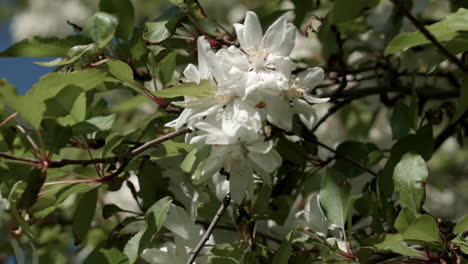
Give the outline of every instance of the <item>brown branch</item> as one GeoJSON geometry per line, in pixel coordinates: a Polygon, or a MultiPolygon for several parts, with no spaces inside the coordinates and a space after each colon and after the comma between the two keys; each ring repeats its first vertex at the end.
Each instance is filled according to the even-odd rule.
{"type": "MultiPolygon", "coordinates": [[[[82,165],[84,166],[92,164],[102,164],[115,163],[119,161],[129,160],[135,157],[150,148],[163,142],[184,134],[191,132],[190,128],[185,128],[180,130],[169,133],[163,136],[147,142],[135,149],[121,156],[116,156],[104,158],[88,159],[69,159],[53,160],[47,161],[47,168],[58,168],[70,165],[82,165]]],[[[16,157],[9,154],[0,152],[0,157],[5,159],[14,160],[27,163],[36,165],[41,166],[44,162],[37,159],[25,158],[16,157]]]]}
{"type": "Polygon", "coordinates": [[[205,246],[206,242],[209,238],[209,237],[215,229],[216,225],[222,216],[229,205],[231,199],[229,193],[223,200],[223,201],[217,212],[213,218],[211,222],[203,236],[195,248],[191,253],[190,251],[190,256],[187,262],[187,264],[192,264],[195,260],[195,259],[203,247],[205,246]]]}
{"type": "Polygon", "coordinates": [[[447,50],[424,26],[417,18],[412,15],[410,11],[405,8],[403,3],[399,0],[391,0],[395,5],[411,22],[423,35],[437,47],[442,54],[448,58],[451,62],[455,64],[466,74],[468,74],[468,67],[459,59],[454,55],[447,50]]]}

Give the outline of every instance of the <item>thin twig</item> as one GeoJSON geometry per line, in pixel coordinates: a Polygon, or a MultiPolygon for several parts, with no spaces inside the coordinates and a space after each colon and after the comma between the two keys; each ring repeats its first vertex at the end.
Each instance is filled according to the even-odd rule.
{"type": "Polygon", "coordinates": [[[423,35],[437,47],[441,53],[445,56],[452,62],[458,66],[465,74],[468,74],[468,67],[459,59],[454,55],[447,50],[424,26],[420,21],[413,16],[409,10],[405,8],[403,3],[399,0],[391,0],[399,9],[423,35]]]}
{"type": "Polygon", "coordinates": [[[191,253],[190,251],[190,256],[187,262],[187,264],[192,264],[195,260],[195,259],[201,250],[205,245],[210,236],[214,230],[218,221],[220,220],[225,211],[229,205],[231,199],[229,193],[223,200],[223,201],[217,212],[213,218],[211,222],[203,236],[195,248],[191,253]]]}
{"type": "Polygon", "coordinates": [[[14,113],[9,116],[4,120],[0,123],[0,127],[4,125],[10,121],[11,120],[18,115],[18,112],[16,112],[14,113]]]}
{"type": "Polygon", "coordinates": [[[361,163],[342,154],[338,152],[334,149],[325,144],[315,140],[314,143],[315,143],[319,146],[328,150],[334,153],[336,157],[342,158],[348,161],[349,161],[359,168],[371,174],[372,175],[377,177],[379,175],[361,163]]]}
{"type": "MultiPolygon", "coordinates": [[[[188,128],[183,129],[169,133],[163,136],[147,142],[135,149],[129,152],[122,156],[114,156],[105,158],[87,159],[68,159],[54,160],[48,161],[48,168],[58,168],[70,165],[80,165],[101,164],[115,163],[122,160],[127,159],[131,159],[140,154],[148,149],[165,141],[169,140],[178,136],[192,131],[188,128]]],[[[14,160],[27,163],[33,165],[41,165],[43,162],[37,159],[25,158],[16,157],[9,154],[0,152],[0,157],[11,160],[14,160]]]]}

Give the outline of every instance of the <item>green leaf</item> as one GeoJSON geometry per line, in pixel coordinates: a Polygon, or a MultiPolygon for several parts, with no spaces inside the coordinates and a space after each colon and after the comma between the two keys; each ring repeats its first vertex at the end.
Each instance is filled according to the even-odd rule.
{"type": "Polygon", "coordinates": [[[399,233],[404,233],[409,227],[413,222],[414,220],[418,215],[414,215],[411,211],[411,210],[406,207],[403,207],[399,213],[395,221],[395,223],[394,225],[396,229],[399,233]]]}
{"type": "Polygon", "coordinates": [[[107,219],[111,217],[117,213],[124,211],[120,207],[114,204],[107,204],[103,206],[102,210],[102,214],[104,219],[107,219]]]}
{"type": "Polygon", "coordinates": [[[102,152],[102,157],[106,157],[108,153],[109,153],[115,148],[121,144],[121,143],[125,138],[125,137],[115,133],[114,133],[110,135],[105,139],[105,144],[103,149],[102,152]]]}
{"type": "Polygon", "coordinates": [[[107,12],[105,13],[113,14],[117,16],[119,20],[118,26],[116,30],[116,36],[124,39],[128,39],[132,35],[135,24],[135,15],[134,8],[130,0],[101,0],[99,4],[100,11],[107,12]]]}
{"type": "Polygon", "coordinates": [[[452,232],[456,234],[462,233],[468,230],[468,215],[465,215],[459,220],[455,227],[454,227],[452,232]]]}
{"type": "Polygon", "coordinates": [[[52,190],[40,196],[36,203],[29,209],[29,213],[33,215],[36,218],[43,218],[55,210],[57,206],[70,196],[74,194],[79,194],[87,192],[96,187],[96,184],[74,183],[76,184],[70,184],[58,189],[52,190]]]}
{"type": "Polygon", "coordinates": [[[115,248],[108,249],[100,248],[101,249],[96,248],[93,252],[91,252],[84,262],[84,264],[128,264],[128,259],[119,249],[115,248]]]}
{"type": "Polygon", "coordinates": [[[409,107],[405,104],[400,101],[398,101],[394,108],[391,118],[390,123],[391,121],[392,134],[394,139],[398,139],[402,138],[408,134],[412,126],[412,120],[409,107]]]}
{"type": "Polygon", "coordinates": [[[27,178],[27,186],[22,194],[18,204],[18,209],[27,209],[31,207],[38,199],[38,195],[45,181],[46,177],[46,172],[38,168],[34,168],[29,174],[27,178]]]}
{"type": "Polygon", "coordinates": [[[396,165],[393,176],[395,188],[395,192],[398,193],[402,207],[407,207],[414,216],[420,213],[422,205],[425,199],[425,190],[424,186],[428,177],[428,173],[425,161],[419,154],[408,153],[402,156],[402,160],[396,165]]]}
{"type": "Polygon", "coordinates": [[[164,13],[153,22],[148,22],[145,24],[144,39],[153,43],[159,43],[165,40],[171,36],[175,32],[176,26],[178,21],[186,15],[183,12],[178,6],[173,5],[165,10],[164,13]]]}
{"type": "Polygon", "coordinates": [[[285,240],[277,251],[273,258],[272,263],[273,264],[287,264],[289,260],[292,253],[292,249],[293,239],[296,229],[294,229],[288,233],[285,239],[285,240]]]}
{"type": "Polygon", "coordinates": [[[137,195],[143,200],[143,208],[147,209],[157,201],[163,197],[171,193],[166,189],[169,184],[169,179],[164,177],[163,178],[162,168],[152,163],[146,165],[137,172],[140,189],[137,195]]]}
{"type": "Polygon", "coordinates": [[[333,7],[328,16],[328,20],[330,20],[330,23],[340,23],[348,21],[353,20],[361,15],[364,10],[371,8],[378,4],[380,0],[356,0],[352,1],[346,0],[336,0],[333,7]]]}
{"type": "MultiPolygon", "coordinates": [[[[353,141],[347,141],[342,143],[337,147],[336,152],[345,155],[350,158],[362,164],[367,164],[369,159],[369,154],[374,151],[377,151],[378,149],[374,144],[357,142],[353,141]]],[[[349,161],[348,160],[337,157],[335,165],[333,167],[344,175],[348,178],[355,177],[365,173],[361,168],[357,168],[356,165],[349,161]]]]}
{"type": "Polygon", "coordinates": [[[46,104],[46,110],[44,113],[44,117],[62,117],[69,116],[71,117],[70,122],[61,122],[59,119],[59,123],[64,126],[73,124],[85,120],[86,112],[86,98],[82,88],[76,86],[70,85],[65,87],[54,97],[48,99],[43,102],[46,104]]]}
{"type": "Polygon", "coordinates": [[[81,196],[76,207],[74,215],[72,228],[75,238],[75,244],[81,244],[86,238],[87,234],[91,227],[91,223],[94,217],[96,209],[98,193],[98,188],[96,188],[81,195],[81,196]]]}
{"type": "Polygon", "coordinates": [[[468,78],[467,78],[462,82],[462,86],[460,89],[460,96],[458,97],[456,109],[455,113],[452,119],[452,122],[457,122],[460,118],[468,109],[468,78]]]}
{"type": "Polygon", "coordinates": [[[390,157],[387,161],[383,170],[378,176],[378,186],[381,198],[391,196],[394,191],[394,185],[393,176],[395,167],[400,161],[403,155],[409,152],[418,153],[424,160],[428,161],[432,155],[434,147],[432,126],[429,123],[418,130],[415,134],[411,134],[401,139],[392,146],[390,157]]]}
{"type": "Polygon", "coordinates": [[[439,229],[435,220],[432,216],[428,215],[421,215],[415,219],[415,220],[407,230],[402,234],[405,240],[411,240],[422,241],[430,243],[434,243],[441,244],[441,239],[439,235],[439,229]]]}
{"type": "Polygon", "coordinates": [[[118,17],[108,14],[104,12],[97,12],[91,17],[87,20],[83,28],[83,33],[90,38],[97,44],[99,48],[103,48],[111,41],[114,36],[114,34],[118,25],[118,17]]]}
{"type": "Polygon", "coordinates": [[[173,51],[167,55],[159,62],[158,73],[159,78],[163,86],[163,87],[167,87],[168,83],[169,85],[173,79],[175,68],[176,70],[176,61],[177,51],[173,51]]]}
{"type": "Polygon", "coordinates": [[[385,234],[382,241],[374,245],[373,248],[377,250],[389,250],[398,254],[399,254],[412,257],[421,257],[422,255],[418,253],[415,249],[411,248],[406,244],[402,235],[400,234],[385,234]]]}
{"type": "Polygon", "coordinates": [[[344,230],[345,221],[346,221],[348,214],[350,195],[350,186],[344,180],[344,176],[339,172],[332,168],[326,170],[326,175],[323,177],[320,190],[320,202],[328,219],[333,223],[337,225],[344,230]]]}
{"type": "Polygon", "coordinates": [[[208,263],[211,264],[239,264],[238,260],[231,257],[227,257],[213,256],[210,255],[208,259],[208,263]]]}
{"type": "Polygon", "coordinates": [[[65,56],[70,49],[75,46],[78,45],[88,44],[90,40],[85,37],[80,35],[72,35],[65,38],[49,37],[41,37],[37,36],[30,38],[22,40],[12,46],[6,50],[0,53],[0,57],[52,57],[65,56]]]}
{"type": "Polygon", "coordinates": [[[172,203],[172,199],[169,197],[165,197],[157,202],[149,208],[145,215],[146,226],[129,240],[125,247],[123,251],[125,255],[127,255],[130,263],[134,263],[145,249],[148,247],[150,242],[152,238],[161,228],[164,222],[169,211],[170,206],[172,203]]]}
{"type": "Polygon", "coordinates": [[[151,154],[154,157],[163,158],[176,156],[190,152],[194,147],[194,145],[190,144],[172,141],[166,141],[161,144],[160,143],[157,147],[151,154]]]}
{"type": "MultiPolygon", "coordinates": [[[[439,42],[448,41],[456,37],[460,31],[468,31],[468,9],[460,8],[457,12],[447,16],[446,18],[441,21],[426,27],[426,28],[439,42]]],[[[394,38],[388,45],[385,50],[385,55],[393,54],[404,49],[426,44],[431,43],[423,34],[418,31],[417,32],[401,33],[394,38]]]]}
{"type": "Polygon", "coordinates": [[[19,113],[21,117],[25,119],[33,128],[39,128],[41,121],[46,110],[46,106],[45,101],[50,98],[54,97],[63,89],[68,86],[73,85],[79,87],[85,92],[103,83],[107,73],[101,71],[99,70],[91,69],[69,73],[50,73],[44,76],[23,96],[18,96],[14,94],[2,94],[5,98],[11,108],[19,113]]]}
{"type": "Polygon", "coordinates": [[[90,44],[84,45],[78,45],[71,48],[64,57],[58,58],[54,60],[46,62],[35,62],[35,64],[42,66],[48,67],[52,67],[70,64],[76,61],[77,59],[86,54],[96,54],[98,51],[97,45],[94,43],[90,44]]]}
{"type": "Polygon", "coordinates": [[[160,90],[153,92],[153,94],[159,97],[172,98],[182,96],[201,97],[214,95],[216,88],[207,80],[202,80],[199,84],[192,82],[179,85],[175,86],[171,88],[160,90]]]}
{"type": "Polygon", "coordinates": [[[84,121],[76,124],[72,127],[73,133],[73,135],[79,135],[91,133],[99,131],[106,131],[111,129],[115,120],[115,114],[111,114],[113,115],[94,117],[84,121]]]}
{"type": "Polygon", "coordinates": [[[59,154],[60,149],[66,146],[70,139],[72,135],[72,128],[69,126],[63,126],[58,123],[55,119],[47,118],[42,121],[41,125],[41,129],[40,133],[43,140],[46,148],[54,153],[59,154]]]}
{"type": "Polygon", "coordinates": [[[295,7],[295,15],[294,24],[297,28],[301,28],[303,22],[308,12],[312,11],[315,5],[313,1],[303,0],[292,0],[293,3],[295,7]]]}
{"type": "Polygon", "coordinates": [[[109,68],[109,72],[118,79],[124,82],[125,82],[132,84],[134,80],[132,68],[126,63],[122,61],[116,60],[111,60],[106,63],[109,68]]]}

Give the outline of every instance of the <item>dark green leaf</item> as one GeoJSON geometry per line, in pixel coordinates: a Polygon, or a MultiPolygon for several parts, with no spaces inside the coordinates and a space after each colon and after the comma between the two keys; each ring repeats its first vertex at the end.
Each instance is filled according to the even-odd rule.
{"type": "Polygon", "coordinates": [[[155,43],[159,43],[165,40],[171,36],[175,32],[176,26],[178,21],[185,16],[181,9],[177,6],[173,5],[164,11],[162,15],[153,22],[146,22],[145,27],[144,38],[148,41],[155,43]]]}
{"type": "Polygon", "coordinates": [[[167,87],[167,85],[171,83],[173,79],[174,73],[176,66],[176,61],[177,51],[173,51],[167,55],[159,62],[158,73],[159,78],[163,86],[163,87],[167,87]]]}
{"type": "Polygon", "coordinates": [[[140,189],[137,195],[142,199],[144,208],[147,209],[157,201],[165,196],[170,194],[167,189],[167,187],[169,184],[169,179],[162,177],[162,170],[159,166],[152,164],[146,164],[138,173],[138,178],[140,189]]]}
{"type": "Polygon", "coordinates": [[[102,213],[104,219],[107,219],[111,217],[117,213],[123,211],[120,207],[114,204],[107,204],[103,206],[102,213]]]}
{"type": "Polygon", "coordinates": [[[126,63],[122,61],[115,60],[111,60],[106,63],[107,64],[109,68],[109,72],[122,82],[133,83],[134,80],[132,68],[126,63]]]}
{"type": "MultiPolygon", "coordinates": [[[[374,151],[377,151],[378,149],[374,144],[357,142],[353,141],[347,141],[342,143],[337,147],[336,152],[346,156],[362,164],[367,164],[369,160],[369,154],[374,151]]],[[[359,176],[365,172],[360,168],[356,167],[356,165],[349,161],[343,158],[337,157],[335,165],[333,167],[340,172],[346,177],[349,178],[359,176]]]]}
{"type": "Polygon", "coordinates": [[[20,198],[18,205],[18,209],[28,209],[37,201],[39,193],[45,181],[46,177],[46,172],[38,168],[34,168],[29,174],[27,178],[27,186],[20,198]]]}
{"type": "Polygon", "coordinates": [[[134,8],[130,0],[101,0],[99,6],[100,10],[107,13],[116,15],[119,19],[119,23],[116,32],[116,36],[124,39],[128,39],[131,35],[133,31],[135,23],[135,15],[134,8]]]}
{"type": "Polygon", "coordinates": [[[115,248],[107,249],[101,248],[99,249],[97,248],[88,256],[84,262],[84,264],[128,264],[128,259],[119,249],[115,248]]]}
{"type": "Polygon", "coordinates": [[[111,114],[113,115],[106,116],[102,116],[94,117],[85,121],[78,123],[72,127],[73,133],[73,135],[79,135],[91,133],[99,131],[106,131],[111,129],[115,120],[115,114],[111,114]]]}
{"type": "Polygon", "coordinates": [[[83,33],[90,38],[97,44],[99,48],[103,48],[111,41],[114,36],[114,34],[118,25],[118,17],[108,14],[104,12],[97,12],[91,17],[87,20],[83,28],[83,33]]]}
{"type": "Polygon", "coordinates": [[[293,238],[296,230],[294,228],[293,230],[289,232],[285,239],[285,240],[277,251],[273,258],[272,263],[273,264],[287,264],[289,260],[292,253],[292,250],[293,238]]]}
{"type": "Polygon", "coordinates": [[[462,84],[462,86],[460,89],[460,95],[457,101],[457,104],[456,111],[452,119],[452,122],[456,122],[468,109],[468,79],[465,79],[462,84]]]}
{"type": "Polygon", "coordinates": [[[411,116],[409,107],[405,104],[400,101],[395,105],[391,118],[391,122],[392,134],[394,139],[398,139],[402,138],[408,134],[412,126],[411,116]]]}
{"type": "Polygon", "coordinates": [[[367,9],[372,8],[380,2],[377,0],[356,0],[352,1],[346,0],[336,0],[334,4],[333,8],[328,16],[331,23],[340,23],[348,21],[353,20],[361,15],[363,11],[367,9]]]}
{"type": "Polygon", "coordinates": [[[91,224],[95,214],[96,209],[98,192],[98,188],[96,188],[83,194],[80,196],[74,215],[72,228],[75,238],[75,244],[81,244],[86,237],[91,227],[91,224]]]}
{"type": "Polygon", "coordinates": [[[329,220],[343,229],[348,215],[349,204],[350,194],[350,186],[344,180],[344,176],[339,172],[332,168],[329,168],[323,178],[320,190],[320,202],[324,210],[326,215],[329,220]]]}

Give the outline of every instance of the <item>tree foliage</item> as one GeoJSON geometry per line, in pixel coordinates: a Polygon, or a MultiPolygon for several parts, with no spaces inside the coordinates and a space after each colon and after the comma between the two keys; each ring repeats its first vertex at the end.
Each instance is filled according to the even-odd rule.
{"type": "MultiPolygon", "coordinates": [[[[18,263],[28,259],[42,263],[68,263],[68,259],[84,263],[420,263],[468,263],[467,216],[458,219],[440,219],[426,210],[427,183],[445,175],[430,168],[442,144],[453,136],[462,147],[468,127],[468,66],[465,62],[468,45],[468,12],[460,1],[446,1],[452,9],[444,18],[429,22],[416,1],[388,0],[289,1],[295,7],[285,10],[281,1],[270,1],[248,13],[244,25],[222,25],[196,0],[172,1],[154,18],[138,22],[131,0],[112,1],[100,0],[98,11],[77,29],[81,32],[64,38],[34,37],[20,41],[1,53],[2,57],[58,56],[53,60],[36,64],[55,68],[21,96],[5,78],[0,81],[0,225],[2,254],[15,255],[18,263]],[[295,62],[288,93],[265,96],[253,103],[251,114],[259,112],[261,138],[235,149],[222,149],[235,144],[197,140],[214,131],[207,113],[192,124],[188,116],[209,104],[220,104],[219,111],[230,111],[219,91],[222,84],[217,77],[203,77],[203,67],[209,68],[217,62],[203,62],[202,52],[240,50],[241,56],[252,56],[245,62],[257,66],[246,70],[250,74],[278,71],[295,62]],[[246,47],[249,41],[270,51],[288,37],[265,33],[261,45],[247,32],[257,14],[264,30],[290,17],[301,39],[318,39],[322,48],[319,53],[299,58],[264,56],[259,63],[246,47]],[[198,79],[193,79],[188,69],[197,64],[198,79]],[[247,154],[240,159],[226,159],[236,151],[247,154]],[[289,123],[279,103],[285,103],[290,115],[289,123]],[[371,131],[379,131],[381,140],[376,140],[371,131]],[[341,127],[330,125],[332,119],[340,121],[341,127]],[[340,129],[344,130],[339,139],[332,137],[340,129]],[[185,121],[171,126],[167,124],[176,119],[185,121]]],[[[230,81],[235,84],[244,81],[230,69],[230,81]]],[[[287,35],[293,24],[287,24],[282,32],[287,35]]]]}

